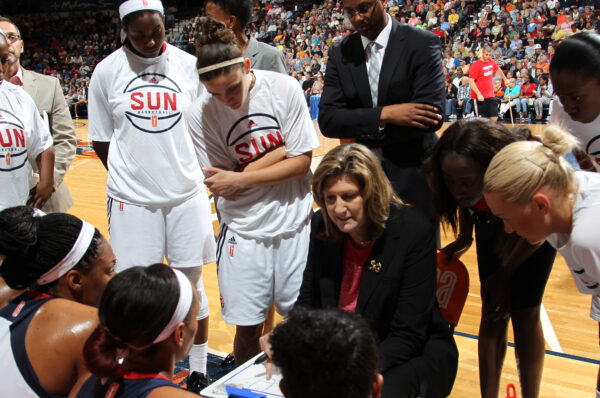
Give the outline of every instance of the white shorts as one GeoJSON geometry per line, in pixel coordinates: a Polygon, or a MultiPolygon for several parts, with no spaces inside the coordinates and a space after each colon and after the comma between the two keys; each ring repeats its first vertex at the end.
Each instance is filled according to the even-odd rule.
{"type": "Polygon", "coordinates": [[[135,266],[146,266],[156,263],[162,263],[165,256],[169,265],[177,268],[196,267],[215,261],[215,242],[209,201],[205,191],[201,190],[199,194],[175,206],[159,207],[146,207],[120,202],[109,197],[107,203],[109,226],[110,242],[117,259],[117,272],[135,266]]]}
{"type": "Polygon", "coordinates": [[[178,268],[183,274],[184,273],[196,288],[198,293],[199,310],[196,318],[199,320],[207,318],[209,315],[209,307],[208,300],[204,288],[202,278],[202,266],[194,267],[178,268]]]}
{"type": "Polygon", "coordinates": [[[283,238],[274,238],[268,241],[260,241],[243,238],[232,231],[226,225],[222,224],[217,245],[217,268],[221,303],[222,317],[228,323],[240,326],[258,325],[265,321],[266,315],[273,302],[279,314],[285,315],[291,310],[298,296],[306,263],[310,236],[310,222],[307,222],[294,236],[283,238]]]}
{"type": "Polygon", "coordinates": [[[595,320],[595,321],[600,322],[600,297],[597,295],[593,295],[591,301],[591,306],[590,317],[595,320]]]}

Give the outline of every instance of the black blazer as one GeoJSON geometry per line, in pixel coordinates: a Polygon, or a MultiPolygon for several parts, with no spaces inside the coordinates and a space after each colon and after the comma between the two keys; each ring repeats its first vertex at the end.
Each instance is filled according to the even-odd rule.
{"type": "Polygon", "coordinates": [[[319,126],[325,136],[335,138],[348,138],[371,137],[373,141],[383,140],[384,156],[394,157],[398,148],[403,147],[403,143],[414,141],[418,144],[424,135],[430,135],[441,126],[441,121],[435,128],[426,130],[389,124],[379,133],[381,108],[386,105],[413,102],[430,104],[436,106],[440,115],[445,113],[445,80],[442,65],[441,43],[439,37],[433,33],[402,24],[392,17],[392,29],[383,59],[378,88],[378,106],[373,108],[366,67],[365,56],[360,34],[355,32],[330,48],[324,83],[324,88],[319,107],[319,126]]]}
{"type": "MultiPolygon", "coordinates": [[[[384,376],[384,396],[395,397],[404,396],[405,388],[413,382],[417,384],[417,392],[423,397],[442,397],[449,394],[456,374],[458,357],[456,345],[447,324],[439,312],[436,299],[436,257],[434,227],[413,207],[394,205],[384,232],[376,241],[362,278],[357,304],[356,312],[361,314],[372,328],[378,341],[380,361],[380,370],[384,376]],[[371,262],[382,264],[379,272],[368,269],[371,262]],[[411,376],[416,371],[417,377],[411,376]]],[[[338,305],[342,275],[343,242],[335,243],[327,242],[317,237],[324,229],[323,213],[318,212],[313,216],[308,259],[298,299],[296,304],[315,308],[334,307],[338,305]]]]}

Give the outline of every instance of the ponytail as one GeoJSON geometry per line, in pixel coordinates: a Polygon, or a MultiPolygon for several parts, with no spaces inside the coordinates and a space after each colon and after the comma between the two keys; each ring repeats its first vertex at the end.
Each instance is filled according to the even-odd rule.
{"type": "Polygon", "coordinates": [[[87,368],[95,375],[102,378],[115,376],[119,367],[119,360],[123,357],[122,352],[127,349],[127,344],[111,334],[106,327],[102,325],[98,325],[86,342],[83,349],[83,353],[87,368]]]}

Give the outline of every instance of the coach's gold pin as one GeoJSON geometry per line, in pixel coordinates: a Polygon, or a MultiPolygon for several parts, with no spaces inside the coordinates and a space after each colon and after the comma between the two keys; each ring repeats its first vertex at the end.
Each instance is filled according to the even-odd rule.
{"type": "Polygon", "coordinates": [[[377,273],[381,271],[382,266],[380,262],[375,260],[371,260],[368,269],[377,273]]]}

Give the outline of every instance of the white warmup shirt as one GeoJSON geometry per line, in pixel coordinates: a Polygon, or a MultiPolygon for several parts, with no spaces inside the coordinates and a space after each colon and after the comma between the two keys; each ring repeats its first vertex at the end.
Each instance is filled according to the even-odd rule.
{"type": "Polygon", "coordinates": [[[119,201],[141,206],[172,206],[191,198],[203,188],[203,177],[195,157],[191,139],[187,129],[184,112],[202,91],[197,73],[195,57],[166,43],[165,50],[159,57],[147,58],[138,56],[124,46],[114,52],[97,65],[91,79],[89,91],[89,138],[94,141],[109,142],[107,192],[108,196],[119,201]]]}
{"type": "Polygon", "coordinates": [[[52,146],[53,142],[47,125],[40,116],[33,100],[23,89],[4,80],[0,85],[0,210],[19,205],[25,205],[29,196],[29,192],[36,184],[33,174],[33,170],[28,160],[33,161],[44,151],[52,146]]]}
{"type": "Polygon", "coordinates": [[[557,234],[552,235],[546,240],[562,254],[565,259],[580,292],[586,294],[600,295],[600,231],[598,227],[600,220],[600,173],[579,171],[575,173],[579,186],[573,209],[571,235],[557,234]]]}
{"type": "MultiPolygon", "coordinates": [[[[199,162],[202,167],[214,166],[232,170],[255,160],[265,153],[284,144],[287,157],[293,157],[311,151],[319,146],[319,141],[310,117],[302,90],[295,79],[286,75],[269,71],[253,70],[257,80],[245,103],[237,110],[232,109],[212,97],[199,99],[193,104],[187,117],[199,162]]],[[[297,231],[312,214],[313,199],[309,189],[309,176],[268,186],[253,187],[230,201],[218,196],[217,203],[221,217],[231,230],[244,237],[259,240],[297,231]]]]}
{"type": "Polygon", "coordinates": [[[600,114],[595,120],[590,123],[582,123],[572,120],[570,116],[565,112],[563,107],[559,100],[553,100],[552,111],[550,118],[550,123],[555,124],[567,131],[574,136],[577,137],[581,144],[583,150],[592,158],[595,167],[597,171],[600,171],[600,114]]]}

